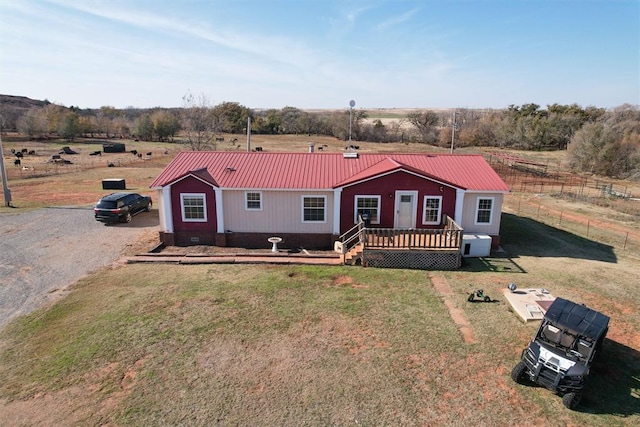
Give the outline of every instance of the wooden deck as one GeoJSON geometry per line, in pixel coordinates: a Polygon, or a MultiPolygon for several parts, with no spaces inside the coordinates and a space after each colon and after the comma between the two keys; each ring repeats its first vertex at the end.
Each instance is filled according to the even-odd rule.
{"type": "Polygon", "coordinates": [[[463,230],[452,219],[445,217],[442,229],[406,229],[368,228],[361,222],[341,236],[341,241],[336,243],[337,250],[342,253],[345,264],[355,264],[360,262],[364,265],[394,268],[451,269],[459,268],[461,264],[461,250],[463,230]]]}
{"type": "Polygon", "coordinates": [[[379,229],[363,229],[363,241],[364,247],[368,249],[403,250],[420,250],[439,251],[444,250],[449,251],[461,249],[461,230],[427,230],[423,229],[409,230],[379,229]]]}

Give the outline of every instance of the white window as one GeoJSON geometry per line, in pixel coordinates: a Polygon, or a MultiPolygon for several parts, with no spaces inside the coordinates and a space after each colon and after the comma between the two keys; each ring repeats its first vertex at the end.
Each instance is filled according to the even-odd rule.
{"type": "Polygon", "coordinates": [[[206,222],[207,220],[206,195],[202,193],[183,193],[180,195],[181,199],[182,222],[206,222]]]}
{"type": "Polygon", "coordinates": [[[442,201],[442,196],[425,196],[423,204],[423,216],[422,223],[426,225],[436,225],[441,223],[442,201]]]}
{"type": "Polygon", "coordinates": [[[494,198],[478,198],[477,203],[476,215],[476,219],[475,224],[483,224],[490,225],[492,221],[492,217],[493,207],[494,198]]]}
{"type": "Polygon", "coordinates": [[[362,195],[360,196],[355,196],[355,201],[354,224],[358,222],[358,217],[367,212],[370,216],[370,220],[372,224],[380,224],[380,218],[379,214],[381,197],[373,195],[369,196],[362,195]]]}
{"type": "Polygon", "coordinates": [[[262,210],[262,193],[258,191],[246,191],[245,194],[245,210],[262,210]]]}
{"type": "Polygon", "coordinates": [[[302,222],[326,222],[326,196],[303,196],[303,211],[302,222]]]}

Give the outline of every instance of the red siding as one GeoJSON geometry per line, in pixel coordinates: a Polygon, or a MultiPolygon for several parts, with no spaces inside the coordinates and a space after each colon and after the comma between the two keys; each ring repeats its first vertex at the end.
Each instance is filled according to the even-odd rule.
{"type": "Polygon", "coordinates": [[[401,171],[377,178],[352,186],[344,188],[341,195],[341,214],[340,233],[342,234],[354,226],[353,220],[354,216],[354,204],[356,195],[381,195],[380,224],[374,224],[373,227],[388,228],[394,228],[395,210],[395,192],[399,190],[418,191],[416,219],[416,228],[440,228],[439,226],[422,224],[422,209],[424,196],[442,196],[442,214],[454,217],[455,211],[456,189],[401,171]]]}
{"type": "Polygon", "coordinates": [[[171,193],[172,213],[175,232],[208,232],[215,234],[217,231],[215,194],[211,186],[199,180],[192,177],[188,177],[177,182],[172,185],[171,193]],[[184,193],[202,193],[206,194],[207,217],[207,222],[183,222],[182,218],[180,194],[184,193]]]}

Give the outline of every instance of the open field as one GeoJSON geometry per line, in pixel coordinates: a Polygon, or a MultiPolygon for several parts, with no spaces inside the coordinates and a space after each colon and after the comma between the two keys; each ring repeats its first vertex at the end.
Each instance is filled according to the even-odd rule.
{"type": "MultiPolygon", "coordinates": [[[[0,418],[11,425],[466,425],[636,425],[640,423],[640,295],[637,290],[640,255],[637,246],[621,247],[537,218],[522,207],[522,200],[565,212],[562,223],[570,216],[636,232],[638,213],[631,201],[624,208],[595,206],[585,202],[514,191],[505,201],[502,234],[504,252],[490,258],[473,259],[459,271],[443,272],[371,269],[356,267],[206,265],[113,265],[74,283],[65,299],[13,322],[0,332],[0,418]],[[583,302],[612,316],[611,329],[604,346],[604,363],[595,366],[593,381],[578,412],[565,410],[560,399],[544,389],[518,386],[508,376],[536,326],[522,324],[508,309],[501,292],[512,281],[520,287],[545,287],[556,295],[583,302]],[[476,342],[466,343],[444,304],[442,295],[432,284],[446,282],[452,293],[446,299],[466,317],[476,342]],[[497,302],[472,304],[465,301],[469,292],[480,287],[497,302]]],[[[153,160],[144,160],[113,168],[103,166],[38,177],[21,177],[15,169],[9,179],[16,209],[0,208],[1,212],[19,213],[22,208],[92,203],[103,193],[99,180],[108,177],[125,177],[128,185],[142,193],[171,156],[152,156],[153,160]]],[[[342,151],[345,142],[327,138],[304,137],[274,139],[254,136],[251,145],[274,151],[306,151],[311,141],[329,151],[342,151]]],[[[447,152],[422,145],[359,143],[362,150],[447,152]]],[[[218,148],[245,149],[246,139],[218,148]]],[[[637,183],[627,183],[632,192],[639,194],[637,183]]],[[[552,153],[561,165],[561,153],[552,153]]]]}
{"type": "Polygon", "coordinates": [[[209,266],[131,265],[103,271],[78,282],[63,301],[10,324],[0,335],[0,417],[24,425],[54,424],[181,425],[345,425],[636,425],[640,418],[640,298],[636,292],[637,264],[603,246],[562,232],[551,232],[543,225],[509,216],[505,222],[505,237],[535,240],[535,244],[505,246],[509,257],[473,261],[461,271],[434,274],[447,281],[453,292],[450,300],[467,316],[477,343],[466,345],[430,280],[430,274],[424,271],[367,269],[359,267],[209,266]],[[554,293],[588,303],[612,316],[611,332],[604,348],[607,363],[596,366],[592,386],[579,412],[566,411],[559,398],[542,389],[518,386],[510,381],[509,372],[536,326],[523,324],[509,311],[499,292],[512,280],[522,287],[543,285],[554,293]],[[466,302],[467,292],[479,287],[499,302],[473,304],[466,302]],[[545,256],[544,244],[555,248],[545,256]]]}

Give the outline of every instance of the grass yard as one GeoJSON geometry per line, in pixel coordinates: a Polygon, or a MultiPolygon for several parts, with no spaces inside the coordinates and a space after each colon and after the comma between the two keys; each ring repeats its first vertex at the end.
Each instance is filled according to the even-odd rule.
{"type": "MultiPolygon", "coordinates": [[[[579,231],[565,231],[533,215],[519,214],[528,198],[564,213],[563,225],[569,215],[608,221],[603,227],[637,231],[637,208],[605,216],[609,209],[532,194],[513,193],[506,197],[501,230],[504,253],[496,257],[472,259],[461,270],[444,272],[316,266],[200,265],[113,265],[77,281],[63,300],[17,319],[0,331],[0,425],[285,425],[550,425],[631,426],[640,425],[640,295],[638,291],[640,256],[635,243],[622,249],[619,242],[598,242],[579,231]],[[517,385],[510,380],[510,372],[537,326],[522,323],[509,310],[501,292],[512,281],[522,288],[543,286],[556,295],[587,304],[611,316],[611,329],[604,345],[603,362],[594,367],[592,381],[577,412],[565,409],[559,397],[544,389],[517,385]],[[446,305],[455,307],[469,323],[475,342],[465,341],[446,305]],[[467,303],[467,294],[482,287],[495,303],[467,303]],[[444,298],[431,281],[448,285],[452,292],[444,298]]],[[[23,208],[92,204],[105,192],[100,186],[102,178],[125,178],[129,189],[149,194],[148,185],[172,156],[153,156],[114,167],[80,167],[66,172],[34,177],[8,164],[15,209],[0,207],[0,212],[19,213],[23,208]]],[[[254,136],[251,143],[268,151],[306,151],[310,142],[328,152],[342,151],[345,143],[331,138],[254,136]]],[[[359,143],[363,152],[447,152],[423,145],[359,143]]],[[[27,161],[43,161],[60,147],[48,143],[39,148],[17,141],[5,143],[5,149],[37,148],[39,157],[27,161]]],[[[217,149],[246,150],[246,139],[230,143],[227,135],[217,149]]],[[[77,146],[86,162],[92,146],[77,146]]],[[[132,146],[127,148],[160,152],[152,145],[132,146]]],[[[555,152],[550,163],[563,164],[562,156],[555,152]]],[[[135,247],[151,247],[153,242],[146,240],[135,247]]]]}
{"type": "Polygon", "coordinates": [[[415,270],[368,269],[360,267],[212,265],[186,266],[133,264],[103,271],[77,282],[69,296],[56,304],[13,322],[0,335],[0,418],[21,425],[59,424],[69,425],[435,425],[636,425],[640,419],[640,300],[636,290],[637,269],[634,260],[615,256],[607,247],[563,232],[546,233],[545,225],[525,224],[515,216],[505,218],[505,238],[538,236],[534,245],[508,246],[510,257],[472,260],[462,271],[429,273],[415,270]],[[500,292],[512,280],[522,287],[548,287],[553,293],[588,303],[612,316],[611,332],[604,348],[607,363],[596,365],[593,382],[579,411],[566,411],[558,397],[543,389],[516,385],[508,375],[536,326],[522,324],[508,309],[500,292]],[[453,303],[465,313],[478,342],[466,345],[428,276],[435,273],[451,285],[453,303]],[[498,303],[466,303],[467,293],[480,286],[498,303]],[[534,250],[552,242],[558,251],[543,259],[534,250]],[[579,247],[583,255],[565,256],[579,247]]]}

